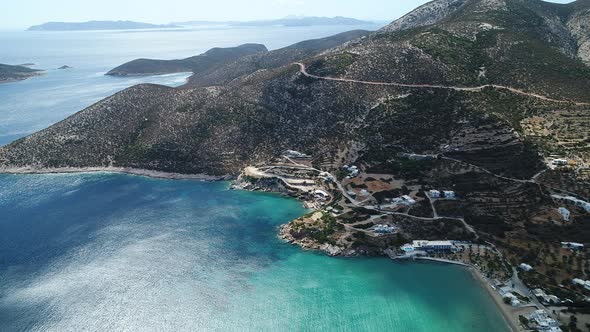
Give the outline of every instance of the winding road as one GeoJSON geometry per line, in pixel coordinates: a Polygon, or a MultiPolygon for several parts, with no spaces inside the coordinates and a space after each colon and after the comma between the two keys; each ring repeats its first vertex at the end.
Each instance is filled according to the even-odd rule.
{"type": "Polygon", "coordinates": [[[578,102],[567,100],[560,100],[510,87],[493,84],[489,84],[473,87],[467,87],[451,86],[427,84],[412,84],[389,82],[380,82],[364,81],[352,79],[331,77],[324,77],[311,74],[307,72],[306,65],[297,61],[294,65],[298,65],[301,74],[307,77],[321,80],[371,85],[384,86],[390,86],[410,88],[442,89],[449,90],[471,92],[480,92],[487,88],[503,89],[518,94],[546,101],[558,103],[566,103],[578,106],[585,106],[590,105],[590,103],[578,102]]]}

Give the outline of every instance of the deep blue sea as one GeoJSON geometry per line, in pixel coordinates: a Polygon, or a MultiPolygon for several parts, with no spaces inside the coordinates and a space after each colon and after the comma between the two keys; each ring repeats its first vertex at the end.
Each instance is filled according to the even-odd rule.
{"type": "MultiPolygon", "coordinates": [[[[459,267],[435,264],[394,263],[387,259],[350,259],[332,258],[283,243],[277,237],[278,226],[306,213],[298,201],[270,194],[230,191],[226,182],[211,183],[154,179],[118,174],[97,173],[93,174],[0,175],[0,331],[350,331],[485,332],[508,331],[507,325],[486,293],[468,271],[459,267]]],[[[141,57],[170,59],[196,55],[216,46],[233,46],[247,42],[261,42],[274,49],[306,39],[322,37],[346,30],[371,27],[311,27],[287,28],[267,28],[213,29],[137,32],[0,32],[0,63],[36,63],[36,67],[48,70],[46,75],[25,81],[0,85],[0,145],[50,125],[115,92],[143,81],[175,86],[183,83],[187,75],[134,78],[104,77],[104,72],[126,61],[141,57]],[[59,71],[54,68],[69,64],[73,69],[59,71]]]]}
{"type": "Polygon", "coordinates": [[[100,173],[69,175],[0,175],[0,331],[397,331],[452,332],[507,331],[505,323],[486,293],[468,271],[459,267],[435,264],[398,264],[386,259],[339,259],[305,251],[280,241],[277,237],[278,226],[305,213],[298,201],[270,194],[230,191],[226,182],[212,183],[152,179],[125,175],[100,173]]]}

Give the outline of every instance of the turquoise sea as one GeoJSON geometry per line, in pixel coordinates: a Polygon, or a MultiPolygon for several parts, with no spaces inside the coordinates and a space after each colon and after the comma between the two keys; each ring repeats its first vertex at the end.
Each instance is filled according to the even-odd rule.
{"type": "MultiPolygon", "coordinates": [[[[97,173],[60,175],[0,175],[0,331],[401,331],[508,331],[507,327],[493,303],[469,272],[459,267],[435,264],[395,263],[386,259],[340,259],[303,251],[277,239],[277,227],[305,213],[298,201],[269,194],[229,191],[227,183],[161,180],[117,174],[97,173]]],[[[124,62],[141,57],[170,59],[196,55],[216,46],[233,46],[248,42],[261,42],[272,50],[306,39],[323,37],[351,29],[375,29],[379,26],[322,27],[210,28],[163,31],[53,32],[0,31],[0,63],[17,64],[31,62],[48,71],[45,75],[21,82],[0,85],[0,146],[46,127],[117,91],[138,83],[147,82],[177,86],[185,81],[187,74],[134,78],[115,78],[102,75],[108,70],[124,62]],[[62,65],[71,65],[73,69],[55,70],[62,65]]]]}
{"type": "Polygon", "coordinates": [[[98,173],[71,175],[0,175],[0,331],[335,331],[471,331],[506,331],[507,327],[491,300],[470,273],[463,268],[437,264],[395,263],[387,259],[354,259],[332,258],[285,244],[276,237],[278,226],[305,213],[299,202],[271,194],[229,191],[227,182],[211,183],[187,181],[161,180],[117,174],[98,173]]]}

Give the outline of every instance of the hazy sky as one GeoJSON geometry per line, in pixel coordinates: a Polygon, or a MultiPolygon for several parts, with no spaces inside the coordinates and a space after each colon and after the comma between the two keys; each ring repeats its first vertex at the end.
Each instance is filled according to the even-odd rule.
{"type": "MultiPolygon", "coordinates": [[[[0,12],[0,28],[19,28],[51,21],[123,20],[131,20],[155,23],[168,23],[172,21],[195,20],[245,20],[279,18],[290,15],[323,16],[342,16],[378,20],[394,20],[421,4],[428,2],[428,0],[4,0],[0,12]]],[[[551,2],[567,3],[571,0],[555,0],[551,2]]]]}

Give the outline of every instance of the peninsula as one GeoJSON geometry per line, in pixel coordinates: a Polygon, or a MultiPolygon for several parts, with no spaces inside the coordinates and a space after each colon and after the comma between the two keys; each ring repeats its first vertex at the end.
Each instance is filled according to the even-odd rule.
{"type": "Polygon", "coordinates": [[[23,65],[18,65],[16,66],[12,65],[0,64],[0,83],[4,83],[23,80],[36,76],[40,75],[42,71],[40,70],[29,68],[23,65]]]}
{"type": "Polygon", "coordinates": [[[469,265],[486,280],[502,308],[517,311],[509,317],[515,329],[559,328],[571,322],[559,320],[574,313],[582,318],[587,313],[590,282],[590,176],[590,55],[588,51],[590,28],[590,1],[580,0],[567,4],[555,4],[537,0],[434,0],[374,33],[356,32],[322,40],[301,43],[281,50],[251,54],[223,64],[203,74],[195,74],[184,87],[174,88],[146,84],[135,86],[112,96],[51,127],[0,148],[0,168],[5,172],[46,172],[63,168],[130,168],[182,174],[232,175],[236,189],[280,192],[300,199],[312,212],[280,228],[281,237],[302,247],[342,256],[377,255],[400,259],[432,259],[469,265]]]}

